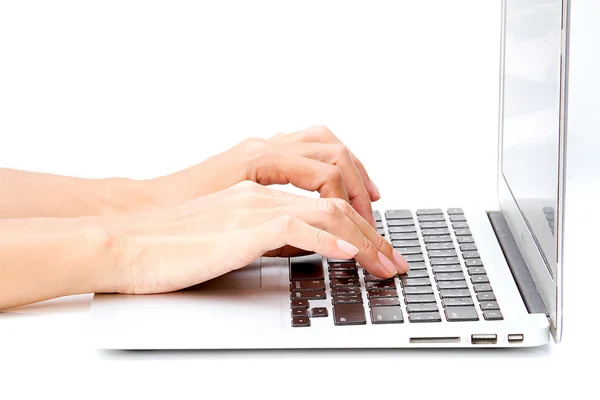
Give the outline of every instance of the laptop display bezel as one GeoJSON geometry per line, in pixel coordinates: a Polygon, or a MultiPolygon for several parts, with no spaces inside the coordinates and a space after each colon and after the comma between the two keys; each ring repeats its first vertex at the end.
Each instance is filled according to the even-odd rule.
{"type": "Polygon", "coordinates": [[[500,98],[498,156],[498,197],[499,205],[526,262],[529,270],[545,305],[551,322],[551,332],[556,342],[560,342],[562,334],[562,291],[563,269],[564,218],[566,185],[567,102],[569,18],[570,0],[563,0],[561,13],[562,25],[561,33],[560,100],[559,111],[560,115],[559,124],[558,188],[554,219],[555,219],[555,245],[556,267],[554,276],[550,273],[550,269],[518,204],[503,173],[503,131],[504,109],[505,49],[507,0],[502,0],[500,76],[500,98]]]}

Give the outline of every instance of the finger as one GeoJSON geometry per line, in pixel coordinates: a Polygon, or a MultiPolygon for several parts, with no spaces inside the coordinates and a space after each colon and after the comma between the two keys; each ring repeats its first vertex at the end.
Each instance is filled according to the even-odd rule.
{"type": "Polygon", "coordinates": [[[349,197],[346,190],[341,170],[336,166],[327,164],[316,160],[280,151],[275,151],[269,153],[255,164],[249,174],[249,179],[263,185],[280,184],[291,184],[298,188],[310,191],[316,191],[320,193],[321,197],[328,198],[339,198],[349,202],[349,197]]]}
{"type": "MultiPolygon", "coordinates": [[[[344,145],[342,141],[335,136],[329,129],[323,126],[315,126],[303,130],[287,134],[282,134],[280,133],[270,139],[271,141],[286,142],[311,142],[337,144],[344,145]]],[[[372,201],[378,201],[381,197],[379,190],[367,172],[362,162],[349,150],[351,157],[361,176],[372,201]]]]}
{"type": "MultiPolygon", "coordinates": [[[[285,151],[333,165],[337,166],[341,172],[349,198],[350,203],[358,212],[362,216],[375,227],[376,223],[373,214],[370,196],[367,190],[360,174],[352,158],[348,149],[344,146],[339,144],[319,143],[297,143],[293,146],[284,145],[281,149],[285,151]]],[[[276,143],[275,146],[282,146],[276,143]]]]}
{"type": "Polygon", "coordinates": [[[359,251],[356,247],[344,240],[330,233],[310,225],[296,217],[286,215],[271,220],[259,226],[258,231],[249,238],[252,242],[253,247],[257,249],[260,255],[288,246],[319,254],[327,257],[345,259],[352,259],[359,251]]]}
{"type": "Polygon", "coordinates": [[[366,221],[351,207],[344,203],[336,201],[337,206],[358,228],[367,239],[383,254],[389,259],[393,261],[399,274],[403,274],[409,270],[409,265],[401,254],[391,246],[391,244],[386,240],[366,221]]]}
{"type": "MultiPolygon", "coordinates": [[[[361,231],[352,221],[348,216],[341,211],[337,204],[343,202],[347,208],[353,208],[339,199],[304,199],[280,208],[280,212],[286,214],[290,214],[313,226],[331,233],[357,247],[359,250],[358,254],[354,257],[366,270],[375,275],[382,278],[388,278],[397,274],[399,270],[392,260],[380,252],[375,246],[361,231]]],[[[364,224],[371,229],[370,225],[363,219],[364,224]]],[[[388,254],[393,257],[393,251],[388,254]]]]}

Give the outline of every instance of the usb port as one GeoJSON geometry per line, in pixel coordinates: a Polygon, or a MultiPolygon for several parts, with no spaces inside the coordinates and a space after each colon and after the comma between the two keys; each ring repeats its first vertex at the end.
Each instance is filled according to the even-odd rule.
{"type": "Polygon", "coordinates": [[[474,344],[496,344],[497,342],[497,335],[495,334],[475,334],[471,335],[471,343],[474,344]]]}
{"type": "Polygon", "coordinates": [[[522,342],[524,339],[524,335],[522,334],[509,334],[508,337],[508,342],[511,343],[515,343],[522,342]]]}

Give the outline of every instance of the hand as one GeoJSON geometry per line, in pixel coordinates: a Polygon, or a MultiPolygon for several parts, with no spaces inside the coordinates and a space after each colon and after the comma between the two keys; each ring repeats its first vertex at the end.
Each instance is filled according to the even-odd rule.
{"type": "Polygon", "coordinates": [[[202,195],[219,191],[245,180],[250,180],[263,185],[280,184],[291,184],[299,188],[310,191],[318,191],[323,198],[340,198],[349,202],[361,216],[375,227],[375,221],[372,214],[371,202],[381,198],[378,190],[361,162],[331,131],[324,127],[319,126],[289,134],[279,134],[269,139],[248,139],[227,151],[183,171],[153,181],[161,188],[155,192],[166,193],[171,199],[165,203],[174,204],[189,200],[202,195]]]}
{"type": "Polygon", "coordinates": [[[408,271],[408,265],[399,253],[383,238],[344,200],[307,198],[271,189],[249,181],[244,181],[225,190],[178,205],[145,214],[106,218],[105,228],[111,235],[112,251],[116,252],[121,277],[116,291],[127,293],[160,293],[182,289],[208,280],[245,266],[262,256],[288,257],[307,252],[315,252],[328,257],[347,259],[355,258],[367,271],[381,278],[387,278],[408,271]]]}

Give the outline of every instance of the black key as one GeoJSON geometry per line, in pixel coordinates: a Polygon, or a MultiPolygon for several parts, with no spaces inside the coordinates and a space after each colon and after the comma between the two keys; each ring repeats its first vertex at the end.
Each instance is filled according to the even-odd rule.
{"type": "Polygon", "coordinates": [[[427,267],[425,263],[423,262],[410,262],[409,264],[410,270],[420,270],[427,269],[427,267]]]}
{"type": "Polygon", "coordinates": [[[497,299],[496,298],[493,292],[479,292],[481,293],[477,293],[477,300],[481,302],[484,301],[494,301],[497,299]]]}
{"type": "Polygon", "coordinates": [[[400,219],[396,220],[387,220],[387,223],[388,227],[401,226],[414,226],[414,222],[413,219],[400,219]]]}
{"type": "Polygon", "coordinates": [[[400,304],[400,300],[396,297],[385,297],[381,298],[373,298],[369,299],[369,306],[372,307],[395,306],[399,306],[400,304]]]}
{"type": "Polygon", "coordinates": [[[410,286],[427,286],[431,285],[431,282],[429,278],[401,278],[400,281],[403,287],[410,286]]]}
{"type": "Polygon", "coordinates": [[[455,265],[460,263],[459,259],[456,257],[444,257],[440,258],[435,258],[430,260],[430,264],[433,266],[440,265],[455,265]]]}
{"type": "Polygon", "coordinates": [[[326,299],[326,294],[324,290],[311,290],[309,291],[296,291],[292,292],[290,296],[291,300],[319,300],[326,299]]]}
{"type": "Polygon", "coordinates": [[[432,286],[411,286],[407,287],[403,287],[403,292],[405,296],[412,295],[433,294],[433,290],[432,286]]]}
{"type": "Polygon", "coordinates": [[[358,277],[358,271],[355,269],[351,270],[336,270],[330,271],[329,275],[330,279],[341,278],[354,278],[358,277]]]}
{"type": "Polygon", "coordinates": [[[474,243],[474,240],[472,236],[461,236],[456,238],[459,244],[466,243],[474,243]]]}
{"type": "Polygon", "coordinates": [[[441,317],[439,313],[440,312],[431,312],[427,313],[423,312],[425,313],[410,313],[409,316],[409,320],[411,323],[432,322],[441,322],[441,317]]]}
{"type": "Polygon", "coordinates": [[[439,222],[446,221],[444,216],[440,214],[441,215],[427,215],[419,216],[418,219],[419,222],[439,222]]]}
{"type": "Polygon", "coordinates": [[[424,237],[424,241],[426,244],[433,243],[451,243],[453,238],[449,235],[442,235],[440,236],[430,236],[424,237]]]}
{"type": "Polygon", "coordinates": [[[463,280],[464,281],[447,281],[439,282],[437,286],[439,290],[450,289],[467,289],[468,287],[467,283],[463,280]]]}
{"type": "Polygon", "coordinates": [[[467,259],[469,260],[465,260],[465,265],[468,267],[479,266],[483,266],[483,264],[481,260],[479,259],[467,259]]]}
{"type": "Polygon", "coordinates": [[[451,307],[470,306],[474,305],[473,299],[470,297],[464,297],[460,298],[446,298],[442,299],[442,303],[444,307],[451,307]]]}
{"type": "Polygon", "coordinates": [[[320,280],[324,279],[324,275],[321,256],[316,254],[302,257],[297,257],[290,259],[290,281],[299,280],[320,280]]]}
{"type": "Polygon", "coordinates": [[[395,281],[391,280],[389,281],[374,281],[366,282],[366,286],[367,290],[370,289],[396,289],[395,281]]]}
{"type": "Polygon", "coordinates": [[[416,232],[416,227],[414,226],[392,226],[388,228],[388,232],[389,230],[390,234],[403,233],[411,233],[416,232]]]}
{"type": "Polygon", "coordinates": [[[315,318],[316,317],[327,317],[328,315],[328,311],[326,307],[316,307],[311,309],[311,317],[315,318]]]}
{"type": "Polygon", "coordinates": [[[334,263],[352,263],[356,264],[356,261],[353,259],[342,259],[328,258],[327,260],[329,264],[334,263]]]}
{"type": "Polygon", "coordinates": [[[469,267],[468,270],[469,275],[481,275],[486,273],[484,267],[469,267]]]}
{"type": "Polygon", "coordinates": [[[308,309],[304,308],[295,308],[291,310],[291,313],[292,317],[308,317],[308,309]]]}
{"type": "Polygon", "coordinates": [[[400,323],[404,322],[403,317],[402,311],[400,306],[389,306],[385,307],[372,307],[370,312],[371,314],[371,320],[373,324],[379,324],[400,323]]]}
{"type": "Polygon", "coordinates": [[[404,256],[405,255],[418,254],[422,254],[420,247],[410,247],[406,248],[405,247],[401,248],[394,248],[404,256]]]}
{"type": "Polygon", "coordinates": [[[448,208],[447,211],[448,214],[451,215],[462,214],[464,213],[462,209],[463,208],[448,208]]]}
{"type": "Polygon", "coordinates": [[[479,320],[476,310],[474,306],[467,306],[463,307],[446,307],[445,310],[446,319],[450,322],[467,321],[475,321],[479,320]]]}
{"type": "Polygon", "coordinates": [[[408,262],[409,264],[415,262],[424,262],[424,258],[422,254],[416,254],[414,255],[409,255],[403,256],[403,257],[407,263],[408,262]]]}
{"type": "Polygon", "coordinates": [[[489,283],[489,279],[488,279],[487,275],[476,275],[471,277],[471,281],[473,284],[488,283],[489,283]]]}
{"type": "Polygon", "coordinates": [[[375,210],[373,210],[373,215],[375,220],[378,221],[382,221],[382,216],[380,212],[381,211],[375,210]]]}
{"type": "Polygon", "coordinates": [[[451,250],[455,249],[454,245],[451,241],[447,243],[434,243],[428,244],[426,245],[426,249],[427,251],[436,250],[451,250]]]}
{"type": "Polygon", "coordinates": [[[370,298],[389,297],[398,297],[398,293],[396,289],[371,289],[367,291],[369,299],[370,298]]]}
{"type": "Polygon", "coordinates": [[[449,232],[447,228],[436,228],[434,229],[422,229],[421,232],[423,236],[434,236],[445,235],[449,234],[449,232]]]}
{"type": "Polygon", "coordinates": [[[330,282],[332,289],[333,287],[346,286],[360,286],[360,282],[358,277],[354,278],[339,278],[331,279],[330,282]]]}
{"type": "Polygon", "coordinates": [[[291,300],[291,308],[308,308],[309,306],[309,304],[307,300],[302,300],[294,299],[296,300],[291,300]]]}
{"type": "Polygon", "coordinates": [[[433,208],[435,209],[420,209],[416,210],[416,212],[417,216],[426,215],[432,215],[443,214],[443,212],[442,210],[438,208],[433,208]]]}
{"type": "Polygon", "coordinates": [[[450,217],[450,221],[453,222],[462,222],[466,221],[466,217],[463,215],[458,214],[456,215],[451,215],[450,217]]]}
{"type": "Polygon", "coordinates": [[[305,281],[294,281],[290,284],[291,290],[295,291],[300,290],[325,290],[325,282],[322,280],[313,280],[307,281],[309,280],[305,281]]]}
{"type": "Polygon", "coordinates": [[[445,221],[438,221],[436,222],[421,222],[420,225],[421,229],[428,229],[443,228],[447,228],[447,225],[445,221]]]}
{"type": "Polygon", "coordinates": [[[407,232],[409,233],[391,233],[390,236],[391,240],[414,240],[418,239],[418,237],[417,233],[411,232],[413,233],[407,232]]]}
{"type": "Polygon", "coordinates": [[[331,289],[331,292],[332,296],[345,295],[360,295],[361,293],[361,288],[359,287],[354,287],[344,286],[342,287],[336,287],[331,289]]]}
{"type": "Polygon", "coordinates": [[[453,222],[452,225],[453,229],[466,229],[470,227],[466,221],[462,221],[460,222],[453,222]]]}
{"type": "Polygon", "coordinates": [[[331,271],[354,270],[356,270],[356,263],[330,263],[328,267],[330,272],[331,271]]]}
{"type": "Polygon", "coordinates": [[[478,251],[466,251],[462,253],[464,259],[479,259],[480,257],[478,251]]]}
{"type": "Polygon", "coordinates": [[[457,229],[454,231],[456,236],[470,236],[472,235],[470,229],[457,229]]]}
{"type": "Polygon", "coordinates": [[[411,269],[401,276],[403,279],[404,277],[411,278],[424,278],[422,277],[430,278],[426,269],[415,270],[411,269]]]}
{"type": "Polygon", "coordinates": [[[386,219],[390,220],[395,219],[407,219],[412,218],[412,212],[409,210],[404,209],[402,210],[387,210],[385,211],[385,215],[386,219]]]}
{"type": "Polygon", "coordinates": [[[438,311],[438,308],[436,303],[415,303],[411,304],[407,304],[407,311],[408,313],[427,312],[434,312],[438,311]]]}
{"type": "Polygon", "coordinates": [[[393,283],[393,278],[385,278],[383,279],[369,273],[365,273],[364,278],[365,278],[365,282],[373,282],[388,281],[392,281],[393,283]]]}
{"type": "Polygon", "coordinates": [[[491,292],[492,290],[492,288],[490,284],[486,283],[481,283],[483,284],[474,284],[473,286],[474,290],[476,293],[483,292],[491,292]]]}
{"type": "Polygon", "coordinates": [[[430,258],[447,257],[457,257],[457,252],[453,249],[451,250],[429,250],[428,254],[430,258]]]}
{"type": "Polygon", "coordinates": [[[487,311],[483,311],[483,316],[485,320],[503,320],[503,317],[500,311],[498,310],[485,310],[487,311]]]}
{"type": "Polygon", "coordinates": [[[460,244],[459,246],[461,251],[477,251],[477,248],[475,244],[473,243],[468,243],[464,244],[460,244]]]}
{"type": "Polygon", "coordinates": [[[292,319],[292,327],[309,327],[310,325],[310,319],[307,317],[295,317],[293,318],[292,319]]]}
{"type": "Polygon", "coordinates": [[[445,273],[455,273],[459,272],[462,273],[462,269],[460,265],[438,265],[440,266],[436,266],[432,267],[433,271],[434,274],[445,273]]]}
{"type": "Polygon", "coordinates": [[[420,247],[420,244],[419,240],[395,240],[391,242],[393,247],[397,248],[420,247]]]}
{"type": "Polygon", "coordinates": [[[366,319],[365,312],[364,308],[362,304],[354,303],[350,303],[348,304],[335,304],[333,307],[333,311],[334,321],[335,325],[347,325],[366,324],[366,319]]]}
{"type": "Polygon", "coordinates": [[[407,304],[422,303],[435,303],[436,299],[434,295],[432,294],[427,294],[423,295],[406,295],[405,297],[405,301],[407,304]]]}
{"type": "Polygon", "coordinates": [[[361,303],[362,305],[363,300],[361,295],[339,295],[332,298],[332,304],[336,305],[337,304],[346,304],[361,303]]]}
{"type": "Polygon", "coordinates": [[[440,296],[442,299],[447,298],[454,298],[471,297],[470,291],[467,289],[452,289],[448,290],[441,290],[440,292],[440,296]]]}
{"type": "Polygon", "coordinates": [[[480,303],[480,307],[482,311],[489,310],[499,310],[499,306],[497,302],[495,301],[484,301],[480,303]]]}
{"type": "Polygon", "coordinates": [[[458,281],[465,280],[464,274],[461,272],[457,272],[453,273],[439,273],[435,274],[435,279],[437,282],[444,281],[458,281]]]}

